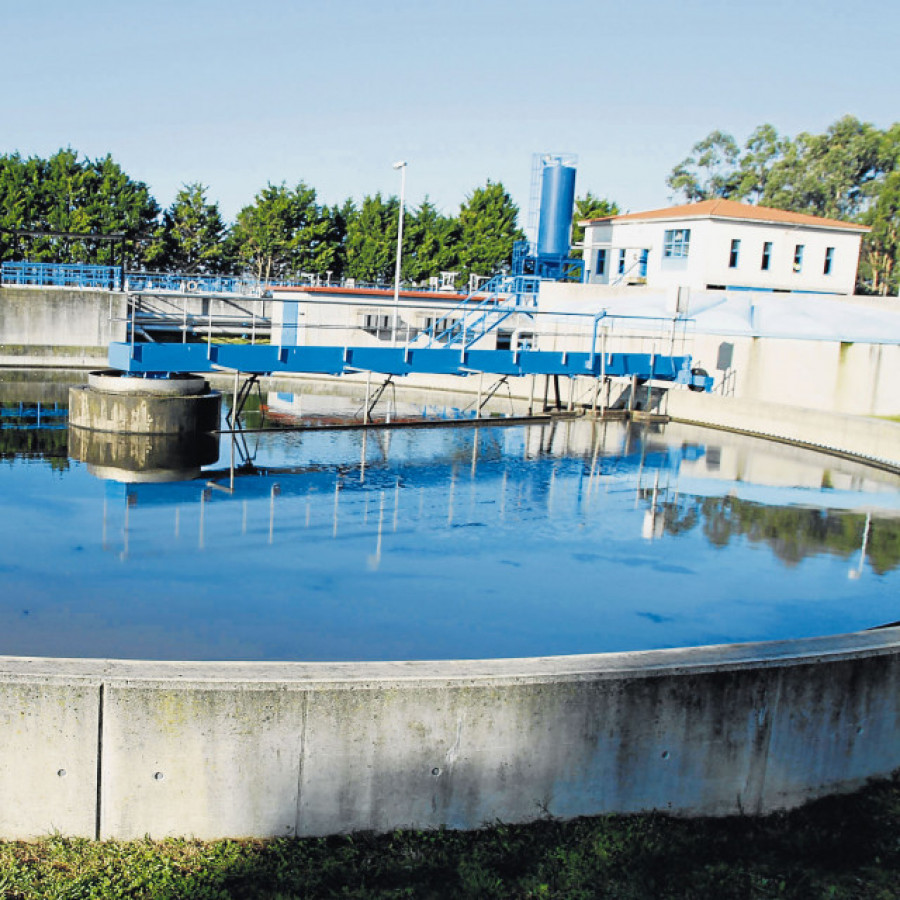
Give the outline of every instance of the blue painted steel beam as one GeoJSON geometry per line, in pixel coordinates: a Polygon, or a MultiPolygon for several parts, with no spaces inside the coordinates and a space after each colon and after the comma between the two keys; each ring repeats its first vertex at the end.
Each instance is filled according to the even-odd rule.
{"type": "Polygon", "coordinates": [[[133,375],[158,375],[176,372],[204,373],[225,369],[260,375],[301,374],[340,375],[355,372],[368,371],[385,375],[434,374],[466,375],[480,373],[514,376],[535,375],[633,377],[688,384],[707,389],[711,386],[712,378],[691,374],[691,357],[627,353],[592,354],[585,352],[522,350],[476,350],[400,347],[279,346],[275,345],[112,343],[109,348],[109,366],[133,375]]]}

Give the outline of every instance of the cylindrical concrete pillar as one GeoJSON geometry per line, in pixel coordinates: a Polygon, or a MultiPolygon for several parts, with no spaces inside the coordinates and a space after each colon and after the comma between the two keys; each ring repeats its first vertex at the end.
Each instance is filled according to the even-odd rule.
{"type": "Polygon", "coordinates": [[[90,373],[87,385],[72,387],[69,393],[69,425],[97,431],[130,434],[183,434],[212,432],[220,426],[221,394],[211,389],[207,381],[195,375],[177,375],[160,378],[133,377],[113,370],[90,373]]]}

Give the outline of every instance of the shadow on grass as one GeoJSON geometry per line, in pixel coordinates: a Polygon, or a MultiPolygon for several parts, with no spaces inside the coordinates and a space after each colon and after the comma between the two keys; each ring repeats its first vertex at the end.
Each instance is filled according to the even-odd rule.
{"type": "Polygon", "coordinates": [[[795,811],[760,818],[678,819],[659,814],[601,817],[564,822],[548,820],[522,826],[497,825],[475,832],[396,832],[387,835],[359,834],[332,838],[202,842],[173,840],[98,843],[54,837],[35,844],[0,843],[0,896],[7,900],[26,898],[188,898],[192,900],[322,898],[598,898],[837,898],[900,899],[900,777],[849,796],[822,800],[795,811]]]}

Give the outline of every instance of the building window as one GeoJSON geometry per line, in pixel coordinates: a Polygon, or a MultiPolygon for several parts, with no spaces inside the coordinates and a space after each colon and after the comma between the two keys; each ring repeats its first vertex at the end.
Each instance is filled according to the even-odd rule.
{"type": "Polygon", "coordinates": [[[740,239],[733,239],[731,242],[729,261],[729,268],[737,268],[738,264],[740,248],[740,239]]]}
{"type": "Polygon", "coordinates": [[[667,258],[686,258],[689,252],[690,234],[690,229],[673,229],[664,231],[663,256],[667,258]]]}
{"type": "Polygon", "coordinates": [[[796,273],[801,273],[802,267],[804,245],[799,244],[795,246],[795,250],[793,264],[793,271],[796,273]]]}
{"type": "Polygon", "coordinates": [[[373,336],[381,340],[391,337],[392,331],[392,323],[390,315],[368,313],[363,315],[361,324],[364,331],[373,336]]]}
{"type": "Polygon", "coordinates": [[[827,247],[825,253],[824,269],[823,274],[828,275],[832,274],[834,247],[827,247]]]}
{"type": "Polygon", "coordinates": [[[770,269],[771,260],[772,242],[765,242],[763,246],[761,268],[764,272],[770,269]]]}
{"type": "Polygon", "coordinates": [[[625,273],[625,265],[626,253],[625,249],[620,249],[618,259],[618,274],[621,275],[625,273]]]}
{"type": "Polygon", "coordinates": [[[386,330],[391,327],[391,320],[389,315],[365,314],[363,318],[363,327],[365,331],[376,332],[386,330]]]}
{"type": "Polygon", "coordinates": [[[507,351],[511,349],[513,331],[498,329],[496,340],[496,350],[505,350],[507,351]]]}
{"type": "Polygon", "coordinates": [[[423,330],[429,331],[433,336],[437,336],[447,333],[452,333],[459,334],[461,331],[459,318],[450,316],[437,316],[439,317],[426,316],[423,320],[423,330]]]}
{"type": "Polygon", "coordinates": [[[596,264],[596,276],[604,276],[606,273],[606,268],[607,252],[604,248],[597,251],[596,264]]]}

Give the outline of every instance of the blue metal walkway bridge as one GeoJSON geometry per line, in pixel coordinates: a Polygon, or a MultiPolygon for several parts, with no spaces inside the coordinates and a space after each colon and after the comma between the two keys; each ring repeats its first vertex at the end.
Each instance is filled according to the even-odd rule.
{"type": "Polygon", "coordinates": [[[713,380],[691,368],[691,356],[648,353],[596,352],[598,327],[606,312],[594,315],[591,351],[543,351],[524,346],[508,349],[480,349],[474,346],[515,314],[531,318],[536,311],[540,279],[535,276],[499,274],[475,290],[456,307],[438,317],[432,326],[404,342],[389,346],[295,345],[295,338],[282,345],[269,344],[177,343],[111,343],[108,361],[113,368],[135,376],[160,376],[168,373],[229,371],[249,376],[299,374],[333,376],[360,373],[375,373],[389,378],[418,374],[466,376],[484,373],[502,378],[544,375],[560,377],[629,378],[642,382],[654,380],[686,385],[698,390],[710,390],[713,380]]]}
{"type": "Polygon", "coordinates": [[[520,349],[510,350],[488,350],[405,346],[387,347],[243,345],[238,344],[112,343],[109,349],[109,366],[128,374],[142,376],[160,376],[177,372],[209,373],[222,370],[251,375],[312,374],[334,376],[368,372],[391,376],[425,374],[466,376],[480,373],[511,377],[534,375],[606,377],[666,381],[708,390],[710,380],[705,374],[692,373],[691,357],[641,353],[544,351],[520,349]]]}

